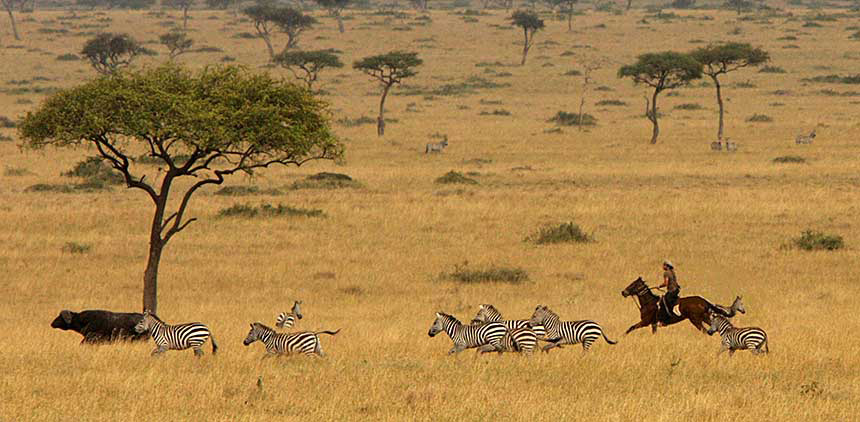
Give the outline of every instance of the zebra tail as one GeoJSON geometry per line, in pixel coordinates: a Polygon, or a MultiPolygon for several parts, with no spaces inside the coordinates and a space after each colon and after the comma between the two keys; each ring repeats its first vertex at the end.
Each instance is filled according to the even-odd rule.
{"type": "Polygon", "coordinates": [[[328,334],[333,336],[339,333],[340,329],[333,331],[320,331],[315,333],[316,335],[323,334],[328,334]]]}
{"type": "Polygon", "coordinates": [[[212,346],[212,351],[213,355],[217,353],[218,346],[213,335],[210,332],[210,339],[212,346]]]}
{"type": "Polygon", "coordinates": [[[617,344],[617,341],[610,340],[603,331],[602,329],[601,332],[601,333],[606,342],[611,345],[617,344]]]}

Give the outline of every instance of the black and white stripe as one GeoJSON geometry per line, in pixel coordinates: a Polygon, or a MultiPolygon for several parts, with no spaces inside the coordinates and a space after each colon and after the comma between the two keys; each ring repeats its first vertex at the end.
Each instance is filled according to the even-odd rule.
{"type": "Polygon", "coordinates": [[[335,335],[341,330],[331,331],[324,331],[314,332],[306,331],[290,333],[279,333],[261,323],[257,322],[249,325],[252,327],[243,343],[246,347],[256,341],[261,341],[266,347],[267,354],[263,357],[285,354],[295,354],[302,353],[306,355],[311,355],[315,354],[321,357],[325,356],[322,350],[318,335],[323,334],[335,335]]]}
{"type": "Polygon", "coordinates": [[[518,328],[509,329],[502,338],[499,349],[490,344],[483,346],[479,349],[482,353],[496,351],[500,353],[505,352],[518,352],[529,355],[533,353],[537,346],[538,341],[538,337],[535,332],[531,327],[526,326],[518,328]]]}
{"type": "Polygon", "coordinates": [[[809,135],[805,135],[801,134],[796,136],[796,144],[812,144],[814,139],[816,136],[815,129],[813,129],[810,133],[809,135]]]}
{"type": "Polygon", "coordinates": [[[429,337],[433,337],[440,332],[446,332],[453,342],[454,346],[449,352],[449,354],[458,353],[468,348],[473,348],[487,345],[491,345],[497,350],[501,350],[501,340],[507,331],[504,324],[495,322],[482,324],[465,325],[451,315],[440,312],[436,314],[436,318],[428,333],[429,337]]]}
{"type": "Polygon", "coordinates": [[[545,306],[538,304],[529,322],[533,325],[543,324],[546,330],[546,341],[551,343],[542,349],[546,352],[555,347],[560,347],[565,344],[574,344],[581,343],[584,350],[588,351],[593,343],[602,336],[610,346],[617,343],[609,339],[605,334],[599,324],[591,320],[571,321],[559,321],[559,316],[545,306]]]}
{"type": "MultiPolygon", "coordinates": [[[[512,330],[525,327],[529,327],[529,320],[504,320],[501,313],[491,304],[480,304],[478,312],[473,320],[473,321],[482,323],[493,322],[499,322],[504,324],[509,331],[512,330]]],[[[544,339],[546,335],[546,331],[543,325],[538,324],[530,327],[539,339],[544,339]]]]}
{"type": "Polygon", "coordinates": [[[276,327],[282,329],[289,329],[293,327],[298,320],[303,318],[303,316],[300,309],[301,301],[295,301],[293,306],[290,312],[282,312],[277,316],[276,321],[276,327]]]}
{"type": "Polygon", "coordinates": [[[164,352],[168,350],[182,350],[190,348],[194,349],[194,354],[199,357],[203,355],[202,346],[205,342],[211,338],[212,348],[212,353],[215,354],[218,347],[213,336],[207,326],[199,322],[174,325],[169,325],[147,310],[145,311],[141,320],[134,328],[137,333],[142,333],[149,332],[157,347],[153,350],[152,355],[156,355],[164,352]]]}
{"type": "Polygon", "coordinates": [[[737,350],[743,350],[750,349],[754,354],[769,353],[767,337],[765,331],[757,327],[753,327],[737,328],[732,325],[727,318],[717,314],[712,314],[710,327],[708,331],[709,336],[718,331],[721,337],[721,348],[718,355],[728,349],[730,357],[737,350]]]}

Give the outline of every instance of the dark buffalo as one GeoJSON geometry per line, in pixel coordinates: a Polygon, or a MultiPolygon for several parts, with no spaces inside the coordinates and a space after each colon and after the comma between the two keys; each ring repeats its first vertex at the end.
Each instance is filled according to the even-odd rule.
{"type": "Polygon", "coordinates": [[[79,333],[84,336],[80,344],[101,344],[119,341],[129,341],[148,340],[149,333],[139,334],[135,332],[134,327],[144,316],[139,313],[118,313],[102,310],[86,310],[79,313],[63,309],[51,324],[51,327],[66,330],[71,330],[79,333]]]}

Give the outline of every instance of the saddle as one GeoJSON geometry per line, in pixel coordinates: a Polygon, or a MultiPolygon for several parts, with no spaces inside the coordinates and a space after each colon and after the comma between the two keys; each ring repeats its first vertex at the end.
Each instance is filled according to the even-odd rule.
{"type": "Polygon", "coordinates": [[[672,318],[678,316],[679,305],[680,301],[679,301],[671,308],[671,313],[675,315],[670,315],[669,310],[666,304],[665,300],[665,296],[661,296],[657,312],[657,320],[663,325],[668,325],[672,318]]]}

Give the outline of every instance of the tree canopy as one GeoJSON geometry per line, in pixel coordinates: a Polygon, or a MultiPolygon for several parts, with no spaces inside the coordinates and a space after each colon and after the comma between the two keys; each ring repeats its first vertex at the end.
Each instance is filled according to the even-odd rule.
{"type": "Polygon", "coordinates": [[[166,33],[159,36],[160,43],[169,49],[169,56],[171,60],[190,49],[193,45],[193,40],[187,37],[186,33],[182,31],[173,31],[166,33]]]}
{"type": "Polygon", "coordinates": [[[330,50],[315,50],[311,51],[291,50],[286,50],[275,56],[274,62],[290,70],[299,79],[303,80],[307,84],[308,89],[312,89],[312,85],[318,78],[319,72],[326,68],[342,68],[344,65],[334,51],[330,50]],[[296,69],[303,71],[303,75],[298,74],[296,69]]]}
{"type": "Polygon", "coordinates": [[[688,54],[667,51],[658,53],[648,53],[640,55],[634,64],[622,66],[618,72],[618,78],[629,77],[637,84],[643,84],[653,87],[660,91],[680,87],[695,79],[702,78],[702,65],[688,54]]]}
{"type": "Polygon", "coordinates": [[[744,67],[753,66],[757,66],[766,63],[770,58],[769,53],[760,48],[753,47],[747,43],[727,42],[729,43],[712,44],[695,50],[690,54],[693,58],[704,66],[704,73],[708,75],[713,75],[724,74],[744,67]]]}
{"type": "Polygon", "coordinates": [[[418,74],[415,68],[423,63],[416,52],[394,51],[385,54],[366,57],[353,63],[353,67],[369,75],[380,82],[383,86],[383,90],[379,107],[379,114],[377,118],[377,128],[378,136],[383,136],[385,128],[384,111],[384,106],[387,95],[392,86],[399,83],[404,79],[418,74]]]}
{"type": "Polygon", "coordinates": [[[511,19],[513,24],[522,28],[524,36],[523,53],[521,65],[525,65],[528,52],[533,44],[534,35],[541,29],[544,28],[544,21],[540,19],[536,13],[530,10],[517,10],[512,14],[511,19]]]}
{"type": "Polygon", "coordinates": [[[140,54],[147,51],[141,46],[130,36],[125,34],[101,33],[92,38],[85,43],[81,53],[89,60],[91,65],[97,72],[107,75],[115,73],[119,69],[128,66],[140,54]]]}

